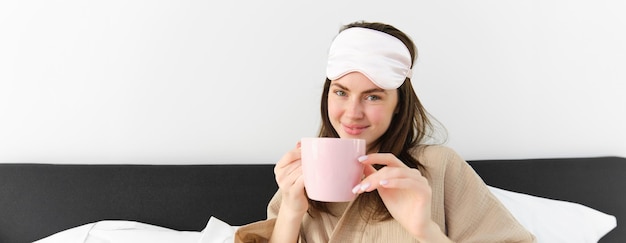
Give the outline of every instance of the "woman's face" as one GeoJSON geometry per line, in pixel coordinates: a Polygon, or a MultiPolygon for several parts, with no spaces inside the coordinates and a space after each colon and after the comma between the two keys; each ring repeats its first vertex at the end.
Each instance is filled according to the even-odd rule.
{"type": "Polygon", "coordinates": [[[365,139],[367,144],[371,144],[384,134],[390,125],[392,118],[398,102],[398,97],[397,90],[383,90],[370,81],[367,77],[358,72],[353,72],[331,82],[328,97],[328,110],[330,122],[341,138],[354,138],[365,139]]]}

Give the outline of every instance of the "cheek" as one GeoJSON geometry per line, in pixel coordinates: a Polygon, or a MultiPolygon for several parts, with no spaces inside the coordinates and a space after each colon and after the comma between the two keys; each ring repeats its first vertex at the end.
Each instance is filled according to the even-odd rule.
{"type": "Polygon", "coordinates": [[[374,123],[386,129],[389,125],[393,116],[393,112],[392,108],[391,110],[385,107],[378,107],[371,109],[369,113],[368,112],[368,117],[371,123],[374,123]]]}
{"type": "Polygon", "coordinates": [[[337,105],[333,102],[329,100],[328,105],[328,113],[330,121],[332,122],[340,117],[342,113],[342,109],[337,105]]]}

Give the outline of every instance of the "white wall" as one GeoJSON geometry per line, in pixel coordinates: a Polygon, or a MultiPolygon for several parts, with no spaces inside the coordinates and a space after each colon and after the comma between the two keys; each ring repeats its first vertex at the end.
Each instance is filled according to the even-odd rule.
{"type": "Polygon", "coordinates": [[[77,1],[12,1],[0,2],[0,162],[73,163],[274,163],[303,136],[315,136],[319,122],[318,106],[328,46],[341,25],[357,20],[388,22],[405,31],[415,39],[420,55],[414,80],[418,94],[428,108],[448,129],[450,145],[467,159],[595,156],[611,155],[626,156],[626,6],[626,2],[618,0],[444,1],[314,1],[305,3],[283,0],[257,1],[77,1]]]}

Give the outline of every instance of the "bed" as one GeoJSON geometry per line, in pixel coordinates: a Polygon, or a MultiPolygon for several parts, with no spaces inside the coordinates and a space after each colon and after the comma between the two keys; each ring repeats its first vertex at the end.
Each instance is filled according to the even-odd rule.
{"type": "MultiPolygon", "coordinates": [[[[86,223],[104,220],[130,220],[182,231],[202,231],[209,218],[213,216],[231,225],[242,225],[266,218],[266,205],[277,188],[275,183],[272,164],[152,165],[106,165],[16,164],[0,164],[0,242],[7,243],[32,242],[48,236],[86,223]]],[[[468,161],[488,185],[514,193],[553,200],[574,202],[610,215],[619,220],[626,217],[626,158],[616,157],[592,157],[588,158],[571,158],[468,161]]],[[[626,228],[617,225],[598,242],[626,242],[626,228]]]]}

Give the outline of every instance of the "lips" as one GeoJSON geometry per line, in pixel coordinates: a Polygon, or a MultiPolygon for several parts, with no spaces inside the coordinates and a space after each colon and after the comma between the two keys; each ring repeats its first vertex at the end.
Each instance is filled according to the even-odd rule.
{"type": "Polygon", "coordinates": [[[343,125],[344,130],[347,134],[352,135],[359,135],[369,127],[370,126],[352,125],[343,125]]]}

